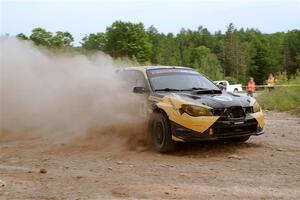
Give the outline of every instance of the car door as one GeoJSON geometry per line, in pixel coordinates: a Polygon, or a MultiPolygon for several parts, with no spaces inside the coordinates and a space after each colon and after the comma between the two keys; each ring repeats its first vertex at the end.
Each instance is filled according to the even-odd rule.
{"type": "Polygon", "coordinates": [[[147,101],[149,94],[149,87],[146,80],[144,75],[142,71],[132,70],[126,70],[122,72],[122,76],[126,83],[126,86],[129,93],[135,97],[133,98],[137,98],[137,111],[140,116],[145,117],[146,117],[148,113],[147,109],[147,105],[148,105],[147,101]],[[134,93],[133,91],[135,87],[141,87],[145,88],[145,92],[141,93],[134,93]]]}

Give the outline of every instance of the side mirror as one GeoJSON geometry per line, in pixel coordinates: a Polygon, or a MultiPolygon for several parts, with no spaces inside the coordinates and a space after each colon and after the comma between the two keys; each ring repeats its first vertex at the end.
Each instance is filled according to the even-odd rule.
{"type": "Polygon", "coordinates": [[[146,92],[146,88],[144,87],[134,87],[133,90],[134,93],[138,93],[141,94],[146,92]]]}
{"type": "Polygon", "coordinates": [[[226,86],[224,84],[220,83],[216,85],[218,86],[217,87],[221,90],[226,90],[226,86]]]}

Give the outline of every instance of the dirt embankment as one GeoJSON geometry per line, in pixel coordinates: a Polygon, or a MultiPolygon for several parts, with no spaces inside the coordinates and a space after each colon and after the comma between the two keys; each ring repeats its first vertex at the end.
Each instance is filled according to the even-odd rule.
{"type": "Polygon", "coordinates": [[[253,137],[245,144],[223,144],[214,142],[189,144],[181,145],[176,153],[169,155],[163,155],[147,150],[141,145],[136,148],[127,148],[132,147],[125,138],[110,136],[109,129],[104,136],[91,135],[86,138],[79,138],[71,142],[59,141],[44,137],[28,132],[21,134],[13,134],[3,131],[0,136],[0,199],[45,199],[49,200],[68,199],[300,199],[300,133],[300,118],[285,113],[267,112],[266,117],[266,134],[259,137],[253,137]]]}

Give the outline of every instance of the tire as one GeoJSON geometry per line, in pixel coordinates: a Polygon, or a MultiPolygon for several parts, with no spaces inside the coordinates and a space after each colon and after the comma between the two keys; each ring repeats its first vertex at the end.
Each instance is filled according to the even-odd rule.
{"type": "Polygon", "coordinates": [[[240,136],[242,137],[227,138],[222,139],[223,142],[232,143],[243,143],[247,141],[250,137],[251,136],[240,136]]]}
{"type": "Polygon", "coordinates": [[[172,139],[171,129],[169,123],[169,121],[166,115],[162,113],[154,113],[151,118],[149,136],[150,136],[151,144],[157,152],[164,153],[175,151],[176,146],[175,142],[172,139]]]}
{"type": "Polygon", "coordinates": [[[236,87],[233,92],[236,93],[238,93],[238,89],[236,87]]]}

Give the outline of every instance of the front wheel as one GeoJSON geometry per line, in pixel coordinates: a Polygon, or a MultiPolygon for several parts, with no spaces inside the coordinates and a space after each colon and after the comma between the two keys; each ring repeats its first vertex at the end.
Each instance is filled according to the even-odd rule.
{"type": "Polygon", "coordinates": [[[162,153],[171,152],[175,150],[175,143],[172,139],[171,129],[170,128],[169,121],[166,115],[162,113],[157,113],[153,114],[150,126],[150,138],[155,149],[157,151],[162,153]]]}

